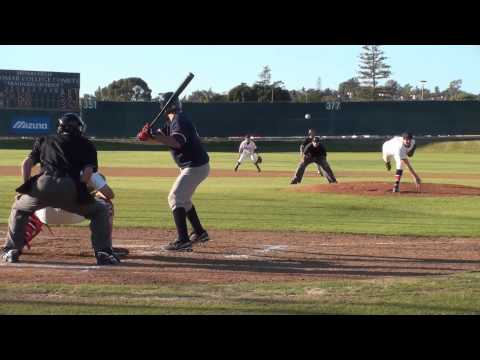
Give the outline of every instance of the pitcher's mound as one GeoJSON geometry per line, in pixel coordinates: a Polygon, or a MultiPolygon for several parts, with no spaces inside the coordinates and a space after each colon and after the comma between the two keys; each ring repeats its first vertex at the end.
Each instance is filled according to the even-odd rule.
{"type": "Polygon", "coordinates": [[[292,185],[288,190],[301,192],[324,193],[352,194],[359,195],[386,196],[401,196],[405,195],[416,196],[480,196],[480,188],[449,184],[434,184],[426,183],[421,185],[421,193],[417,192],[415,184],[411,183],[401,183],[400,188],[400,193],[392,193],[393,184],[380,182],[346,182],[348,183],[330,184],[300,185],[292,185]]]}

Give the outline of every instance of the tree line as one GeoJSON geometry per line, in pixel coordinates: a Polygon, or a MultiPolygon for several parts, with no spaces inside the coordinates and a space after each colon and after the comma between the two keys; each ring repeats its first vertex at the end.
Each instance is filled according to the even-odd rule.
{"type": "MultiPolygon", "coordinates": [[[[380,45],[364,45],[360,54],[358,75],[340,83],[337,89],[321,89],[321,81],[319,80],[316,88],[304,88],[296,90],[290,90],[285,88],[283,81],[272,81],[272,69],[267,64],[258,75],[258,80],[250,85],[244,82],[223,93],[216,92],[211,89],[194,91],[188,96],[182,97],[184,102],[210,103],[215,102],[313,102],[338,101],[368,101],[391,100],[395,101],[416,100],[480,100],[480,94],[476,95],[461,90],[462,83],[461,79],[451,81],[448,87],[442,90],[437,86],[432,91],[425,86],[425,81],[421,81],[421,86],[408,84],[402,85],[395,80],[391,78],[392,73],[391,68],[386,62],[387,58],[380,45]]],[[[93,95],[85,94],[82,100],[113,101],[157,101],[159,97],[152,97],[152,91],[143,79],[134,77],[115,81],[103,88],[99,87],[93,95]]]]}

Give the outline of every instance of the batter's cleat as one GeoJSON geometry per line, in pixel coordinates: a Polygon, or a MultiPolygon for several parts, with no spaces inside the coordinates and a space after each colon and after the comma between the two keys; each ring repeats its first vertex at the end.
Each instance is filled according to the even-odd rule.
{"type": "Polygon", "coordinates": [[[387,171],[391,171],[391,163],[390,162],[386,162],[385,164],[387,171]]]}
{"type": "Polygon", "coordinates": [[[112,250],[113,254],[117,257],[124,257],[128,255],[129,255],[129,250],[125,248],[115,247],[113,247],[112,250]]]}
{"type": "Polygon", "coordinates": [[[12,250],[5,250],[2,252],[2,256],[1,258],[3,263],[15,263],[19,262],[20,253],[19,251],[15,249],[10,249],[12,250]]]}
{"type": "Polygon", "coordinates": [[[97,261],[97,265],[103,266],[104,265],[116,265],[120,263],[121,262],[119,258],[110,250],[102,250],[96,252],[95,255],[97,261]]]}
{"type": "Polygon", "coordinates": [[[292,179],[290,183],[291,185],[298,184],[298,183],[297,179],[293,178],[295,179],[292,179]]]}
{"type": "Polygon", "coordinates": [[[205,230],[203,233],[199,235],[194,232],[191,233],[189,237],[192,244],[199,243],[204,243],[210,240],[208,233],[205,230]]]}
{"type": "Polygon", "coordinates": [[[393,193],[399,193],[400,191],[398,186],[394,186],[392,190],[393,193]]]}
{"type": "Polygon", "coordinates": [[[192,246],[192,242],[189,240],[184,241],[175,240],[175,241],[170,243],[164,247],[165,250],[172,251],[183,251],[188,252],[193,251],[192,246]]]}

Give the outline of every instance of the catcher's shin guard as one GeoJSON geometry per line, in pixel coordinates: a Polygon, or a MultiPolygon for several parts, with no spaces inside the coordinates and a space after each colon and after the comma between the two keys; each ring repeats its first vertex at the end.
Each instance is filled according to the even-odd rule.
{"type": "Polygon", "coordinates": [[[29,216],[28,222],[26,226],[25,233],[25,244],[29,250],[31,247],[31,243],[34,238],[42,231],[43,224],[37,216],[34,213],[29,216]]]}

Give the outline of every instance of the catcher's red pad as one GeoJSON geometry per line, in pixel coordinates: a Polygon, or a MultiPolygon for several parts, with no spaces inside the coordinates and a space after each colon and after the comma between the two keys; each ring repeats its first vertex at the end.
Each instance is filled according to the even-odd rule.
{"type": "Polygon", "coordinates": [[[25,244],[29,250],[31,247],[31,243],[33,239],[34,238],[40,233],[44,224],[43,224],[37,216],[33,213],[29,218],[26,226],[25,233],[25,244]]]}

